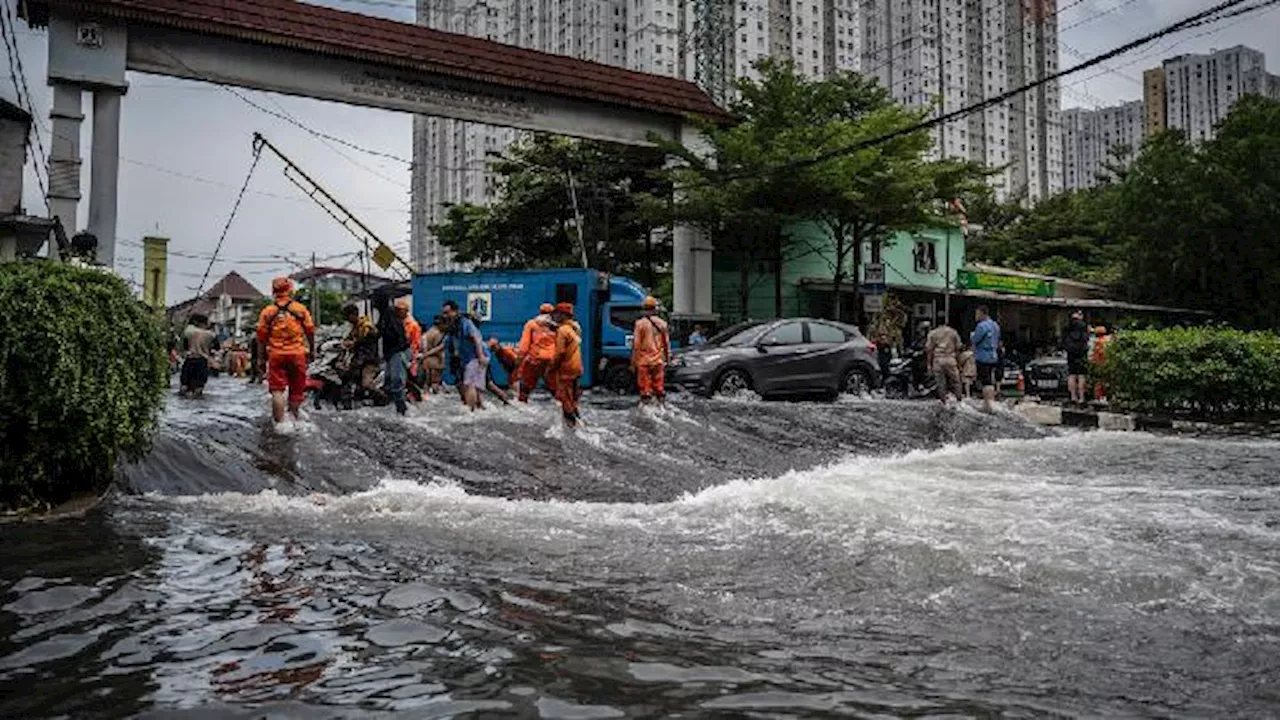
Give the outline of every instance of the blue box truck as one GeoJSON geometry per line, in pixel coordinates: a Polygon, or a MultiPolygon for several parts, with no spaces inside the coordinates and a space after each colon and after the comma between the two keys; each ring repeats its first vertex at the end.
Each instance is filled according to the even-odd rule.
{"type": "MultiPolygon", "coordinates": [[[[547,270],[526,270],[431,273],[415,275],[412,285],[414,315],[425,327],[439,312],[444,301],[453,300],[466,312],[480,320],[480,329],[486,339],[495,337],[504,344],[518,344],[525,322],[535,316],[543,303],[571,302],[575,307],[576,320],[582,326],[584,373],[581,382],[585,388],[600,385],[619,392],[630,391],[634,381],[629,365],[634,324],[641,314],[646,290],[633,280],[593,270],[577,269],[551,269],[547,270]]],[[[493,366],[495,382],[507,383],[506,372],[496,362],[493,366]]]]}

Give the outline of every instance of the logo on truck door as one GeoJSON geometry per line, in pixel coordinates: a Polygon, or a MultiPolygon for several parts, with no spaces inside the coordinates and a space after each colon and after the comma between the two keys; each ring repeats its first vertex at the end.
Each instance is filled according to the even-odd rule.
{"type": "Polygon", "coordinates": [[[491,293],[487,292],[468,292],[467,308],[468,313],[479,320],[487,322],[492,319],[492,300],[491,293]]]}

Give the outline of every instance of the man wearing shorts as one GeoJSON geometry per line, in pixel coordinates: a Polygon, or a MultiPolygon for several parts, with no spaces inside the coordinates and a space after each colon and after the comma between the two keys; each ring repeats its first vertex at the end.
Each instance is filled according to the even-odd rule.
{"type": "Polygon", "coordinates": [[[299,408],[305,400],[307,377],[307,358],[310,345],[314,337],[315,327],[308,308],[290,298],[294,283],[287,277],[276,277],[272,283],[274,302],[260,313],[256,334],[260,347],[264,347],[267,355],[268,384],[272,399],[272,415],[275,423],[280,424],[285,418],[287,390],[287,408],[296,420],[299,408]]]}
{"type": "Polygon", "coordinates": [[[996,391],[1001,375],[999,360],[1000,326],[991,318],[987,306],[978,306],[975,314],[977,325],[971,336],[971,340],[978,373],[978,381],[982,389],[984,410],[989,413],[994,411],[996,391]]]}
{"type": "Polygon", "coordinates": [[[446,301],[442,309],[444,316],[451,322],[447,346],[448,363],[454,373],[464,403],[473,411],[482,407],[481,393],[487,385],[487,366],[489,362],[489,351],[478,328],[471,318],[460,314],[458,306],[454,301],[446,301]]]}
{"type": "Polygon", "coordinates": [[[1088,357],[1090,330],[1084,320],[1083,311],[1077,310],[1073,312],[1063,337],[1063,348],[1066,352],[1068,367],[1068,390],[1071,402],[1081,404],[1085,403],[1086,383],[1086,375],[1088,371],[1088,357]]]}

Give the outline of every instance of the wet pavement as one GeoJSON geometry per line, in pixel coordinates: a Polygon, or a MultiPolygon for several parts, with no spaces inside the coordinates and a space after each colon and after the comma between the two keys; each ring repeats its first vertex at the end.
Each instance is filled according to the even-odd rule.
{"type": "Polygon", "coordinates": [[[122,472],[121,492],[87,520],[0,529],[0,715],[20,717],[371,717],[1024,717],[1063,716],[1270,717],[1280,715],[1280,443],[1267,440],[1198,439],[1137,434],[1046,432],[1013,418],[918,403],[851,400],[835,404],[682,399],[654,413],[608,397],[588,403],[584,430],[565,434],[548,402],[468,416],[440,397],[402,421],[385,409],[314,413],[285,436],[266,430],[264,394],[219,380],[203,402],[172,402],[153,457],[122,472]]]}

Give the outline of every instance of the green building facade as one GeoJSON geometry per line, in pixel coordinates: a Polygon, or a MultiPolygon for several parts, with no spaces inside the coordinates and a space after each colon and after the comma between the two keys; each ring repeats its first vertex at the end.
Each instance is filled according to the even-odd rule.
{"type": "MultiPolygon", "coordinates": [[[[953,284],[956,273],[964,264],[965,238],[959,228],[930,228],[915,232],[900,232],[882,248],[885,281],[891,291],[910,306],[935,305],[933,312],[941,311],[946,286],[945,274],[949,266],[953,284]]],[[[787,231],[793,239],[781,275],[781,316],[833,317],[834,300],[832,240],[824,225],[813,223],[791,225],[787,231]]],[[[721,327],[745,319],[776,318],[777,281],[772,259],[752,258],[747,277],[748,303],[743,309],[740,297],[740,257],[717,252],[713,267],[713,310],[720,315],[721,327]]],[[[857,289],[864,267],[859,269],[858,283],[849,276],[842,287],[843,303],[842,320],[853,323],[859,316],[857,289]]],[[[863,248],[863,262],[870,262],[870,244],[863,248]]],[[[850,252],[845,266],[853,261],[850,252]]]]}

